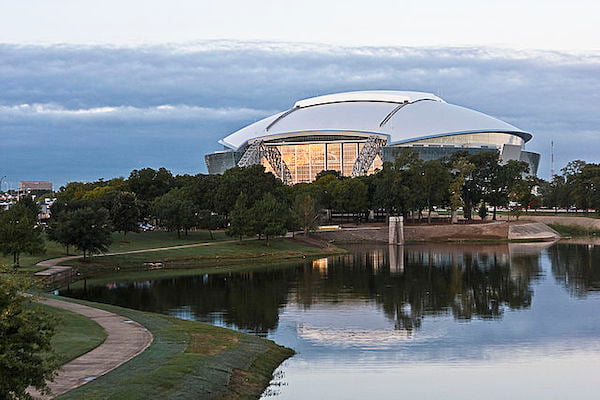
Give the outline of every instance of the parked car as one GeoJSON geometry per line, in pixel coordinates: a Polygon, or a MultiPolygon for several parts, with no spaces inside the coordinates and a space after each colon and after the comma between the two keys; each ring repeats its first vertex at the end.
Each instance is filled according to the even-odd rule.
{"type": "Polygon", "coordinates": [[[138,222],[138,224],[139,230],[144,232],[147,231],[151,231],[155,230],[155,226],[145,222],[138,222]]]}

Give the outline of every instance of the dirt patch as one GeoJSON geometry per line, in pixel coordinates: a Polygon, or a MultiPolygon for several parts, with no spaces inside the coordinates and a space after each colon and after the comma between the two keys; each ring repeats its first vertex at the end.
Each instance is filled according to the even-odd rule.
{"type": "Polygon", "coordinates": [[[244,394],[249,393],[260,393],[264,389],[262,384],[256,380],[252,373],[239,369],[234,369],[232,375],[230,379],[229,386],[230,393],[228,393],[223,399],[236,399],[245,398],[244,394]]]}
{"type": "Polygon", "coordinates": [[[225,335],[219,343],[215,343],[213,335],[202,333],[193,333],[189,344],[185,352],[209,355],[215,355],[229,347],[238,343],[239,339],[236,335],[225,335]]]}

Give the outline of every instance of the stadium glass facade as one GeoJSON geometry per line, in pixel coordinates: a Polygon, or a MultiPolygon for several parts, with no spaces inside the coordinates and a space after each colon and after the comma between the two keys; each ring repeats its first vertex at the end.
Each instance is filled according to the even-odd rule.
{"type": "MultiPolygon", "coordinates": [[[[325,170],[334,170],[339,172],[343,176],[351,176],[352,170],[357,157],[364,144],[360,142],[327,142],[323,143],[306,143],[274,145],[280,152],[283,160],[290,172],[293,184],[298,183],[310,182],[314,180],[317,174],[325,170]]],[[[383,162],[381,157],[377,156],[368,171],[369,175],[377,170],[382,168],[383,162]]],[[[275,173],[274,169],[264,156],[260,163],[265,167],[266,171],[275,173]]]]}
{"type": "Polygon", "coordinates": [[[433,160],[451,156],[455,151],[465,151],[470,154],[490,151],[498,153],[502,161],[519,160],[528,162],[531,174],[536,176],[540,154],[524,151],[524,144],[531,139],[532,135],[504,122],[476,111],[449,104],[432,94],[416,92],[369,91],[333,94],[299,101],[290,109],[247,126],[221,140],[225,150],[206,155],[205,160],[210,174],[219,174],[232,167],[259,164],[289,184],[293,184],[313,181],[319,172],[326,170],[336,170],[343,176],[354,176],[373,173],[382,168],[384,162],[393,162],[404,148],[412,148],[423,160],[433,160]],[[380,142],[374,154],[374,140],[380,142]]]}

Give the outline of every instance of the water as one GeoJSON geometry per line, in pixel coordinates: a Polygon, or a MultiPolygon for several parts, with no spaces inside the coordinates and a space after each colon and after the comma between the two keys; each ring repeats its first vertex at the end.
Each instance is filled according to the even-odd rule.
{"type": "Polygon", "coordinates": [[[240,273],[216,274],[130,282],[118,281],[61,294],[202,321],[265,336],[298,352],[275,372],[275,378],[262,397],[270,399],[393,399],[401,397],[422,399],[598,399],[600,394],[595,383],[600,372],[600,246],[573,244],[536,244],[373,246],[353,246],[350,254],[307,262],[240,273]]]}

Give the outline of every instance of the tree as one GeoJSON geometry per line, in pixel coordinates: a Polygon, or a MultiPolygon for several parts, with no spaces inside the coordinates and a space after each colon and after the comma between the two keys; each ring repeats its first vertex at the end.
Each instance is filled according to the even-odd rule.
{"type": "Polygon", "coordinates": [[[302,229],[306,235],[310,232],[315,230],[317,226],[318,214],[316,208],[316,203],[313,197],[310,194],[306,193],[297,196],[294,206],[294,215],[300,229],[302,229]]]}
{"type": "Polygon", "coordinates": [[[28,210],[33,219],[37,221],[38,214],[40,213],[40,208],[33,198],[29,196],[21,196],[18,202],[20,205],[28,210]]]}
{"type": "Polygon", "coordinates": [[[221,215],[214,214],[208,210],[200,210],[197,215],[198,226],[202,229],[208,230],[212,241],[214,238],[213,232],[214,230],[222,228],[226,226],[225,218],[221,215]]]}
{"type": "Polygon", "coordinates": [[[154,213],[161,223],[168,227],[168,229],[177,231],[177,237],[180,238],[181,231],[184,230],[187,237],[188,230],[196,224],[196,209],[194,203],[192,202],[184,188],[176,188],[156,199],[153,203],[153,209],[154,213]]]}
{"type": "Polygon", "coordinates": [[[48,226],[46,232],[48,239],[59,243],[65,247],[65,251],[68,256],[69,253],[69,247],[75,244],[76,239],[75,236],[75,229],[72,228],[71,218],[71,213],[67,211],[64,211],[60,213],[55,213],[53,212],[48,226]]]}
{"type": "Polygon", "coordinates": [[[496,220],[497,214],[497,206],[507,206],[509,201],[509,194],[513,188],[523,180],[523,175],[530,171],[527,162],[513,160],[509,160],[506,164],[502,165],[499,164],[490,168],[490,177],[488,189],[483,193],[483,199],[493,206],[493,220],[496,220]]]}
{"type": "Polygon", "coordinates": [[[484,200],[492,190],[492,180],[498,174],[499,162],[499,153],[492,151],[486,151],[479,153],[466,155],[466,160],[474,166],[469,174],[465,176],[465,180],[463,187],[462,200],[464,204],[463,209],[464,216],[468,220],[472,220],[472,210],[474,206],[484,200]]]}
{"type": "Polygon", "coordinates": [[[140,217],[140,209],[137,202],[135,194],[130,192],[118,192],[113,199],[111,208],[110,209],[110,216],[114,230],[122,232],[125,237],[127,232],[139,232],[138,222],[140,217]]]}
{"type": "Polygon", "coordinates": [[[28,387],[32,386],[44,393],[48,393],[47,381],[53,378],[54,372],[58,366],[56,357],[52,350],[51,339],[55,331],[56,321],[48,314],[31,303],[22,293],[29,288],[21,281],[0,269],[0,398],[7,399],[33,399],[26,391],[28,387]]]}
{"type": "Polygon", "coordinates": [[[248,206],[248,198],[244,191],[238,197],[235,203],[234,207],[229,216],[229,226],[226,234],[233,237],[239,237],[241,242],[243,236],[250,236],[254,234],[254,216],[253,211],[248,206]]]}
{"type": "Polygon", "coordinates": [[[156,170],[149,168],[145,168],[140,170],[133,170],[130,175],[127,181],[130,190],[136,194],[138,198],[144,201],[152,201],[156,198],[165,194],[174,186],[174,178],[170,171],[163,168],[156,170]]]}
{"type": "Polygon", "coordinates": [[[233,209],[238,198],[241,193],[245,193],[246,195],[248,206],[252,207],[254,203],[262,199],[265,193],[270,193],[276,195],[283,189],[284,184],[271,173],[266,173],[263,166],[258,164],[247,167],[236,167],[229,169],[223,173],[215,194],[215,207],[214,211],[227,216],[233,209]]]}
{"type": "Polygon", "coordinates": [[[44,244],[40,230],[36,225],[36,217],[28,206],[19,201],[9,209],[0,213],[0,251],[5,255],[12,255],[14,269],[19,267],[21,253],[38,254],[45,252],[44,244]]]}
{"type": "Polygon", "coordinates": [[[451,217],[451,223],[457,223],[457,209],[462,206],[464,210],[465,204],[462,197],[464,193],[463,187],[467,176],[471,174],[475,168],[474,164],[470,163],[464,156],[453,162],[453,168],[455,172],[454,177],[450,185],[450,195],[451,217]]]}
{"type": "Polygon", "coordinates": [[[74,238],[74,245],[83,252],[85,261],[90,254],[107,251],[112,241],[112,235],[111,237],[112,228],[110,224],[109,214],[107,210],[102,208],[96,210],[89,207],[86,207],[73,211],[67,217],[68,223],[68,227],[74,238]]]}
{"type": "Polygon", "coordinates": [[[319,208],[330,210],[334,208],[334,197],[333,193],[338,183],[340,182],[339,173],[336,174],[337,171],[323,171],[322,174],[318,174],[316,180],[310,185],[316,201],[319,208]]]}
{"type": "Polygon", "coordinates": [[[286,217],[289,212],[282,203],[275,198],[272,194],[266,193],[262,199],[256,202],[251,211],[254,216],[253,232],[260,236],[264,234],[266,239],[267,247],[269,244],[269,236],[283,235],[287,232],[286,227],[286,217]]]}
{"type": "Polygon", "coordinates": [[[333,191],[334,204],[337,210],[353,213],[361,213],[368,209],[368,198],[367,187],[364,183],[357,179],[347,179],[338,182],[333,191]]]}
{"type": "Polygon", "coordinates": [[[434,206],[441,206],[447,204],[449,201],[449,188],[451,179],[451,175],[447,168],[438,160],[424,162],[423,169],[423,184],[421,188],[425,201],[428,212],[428,223],[431,223],[431,214],[434,206]]]}

